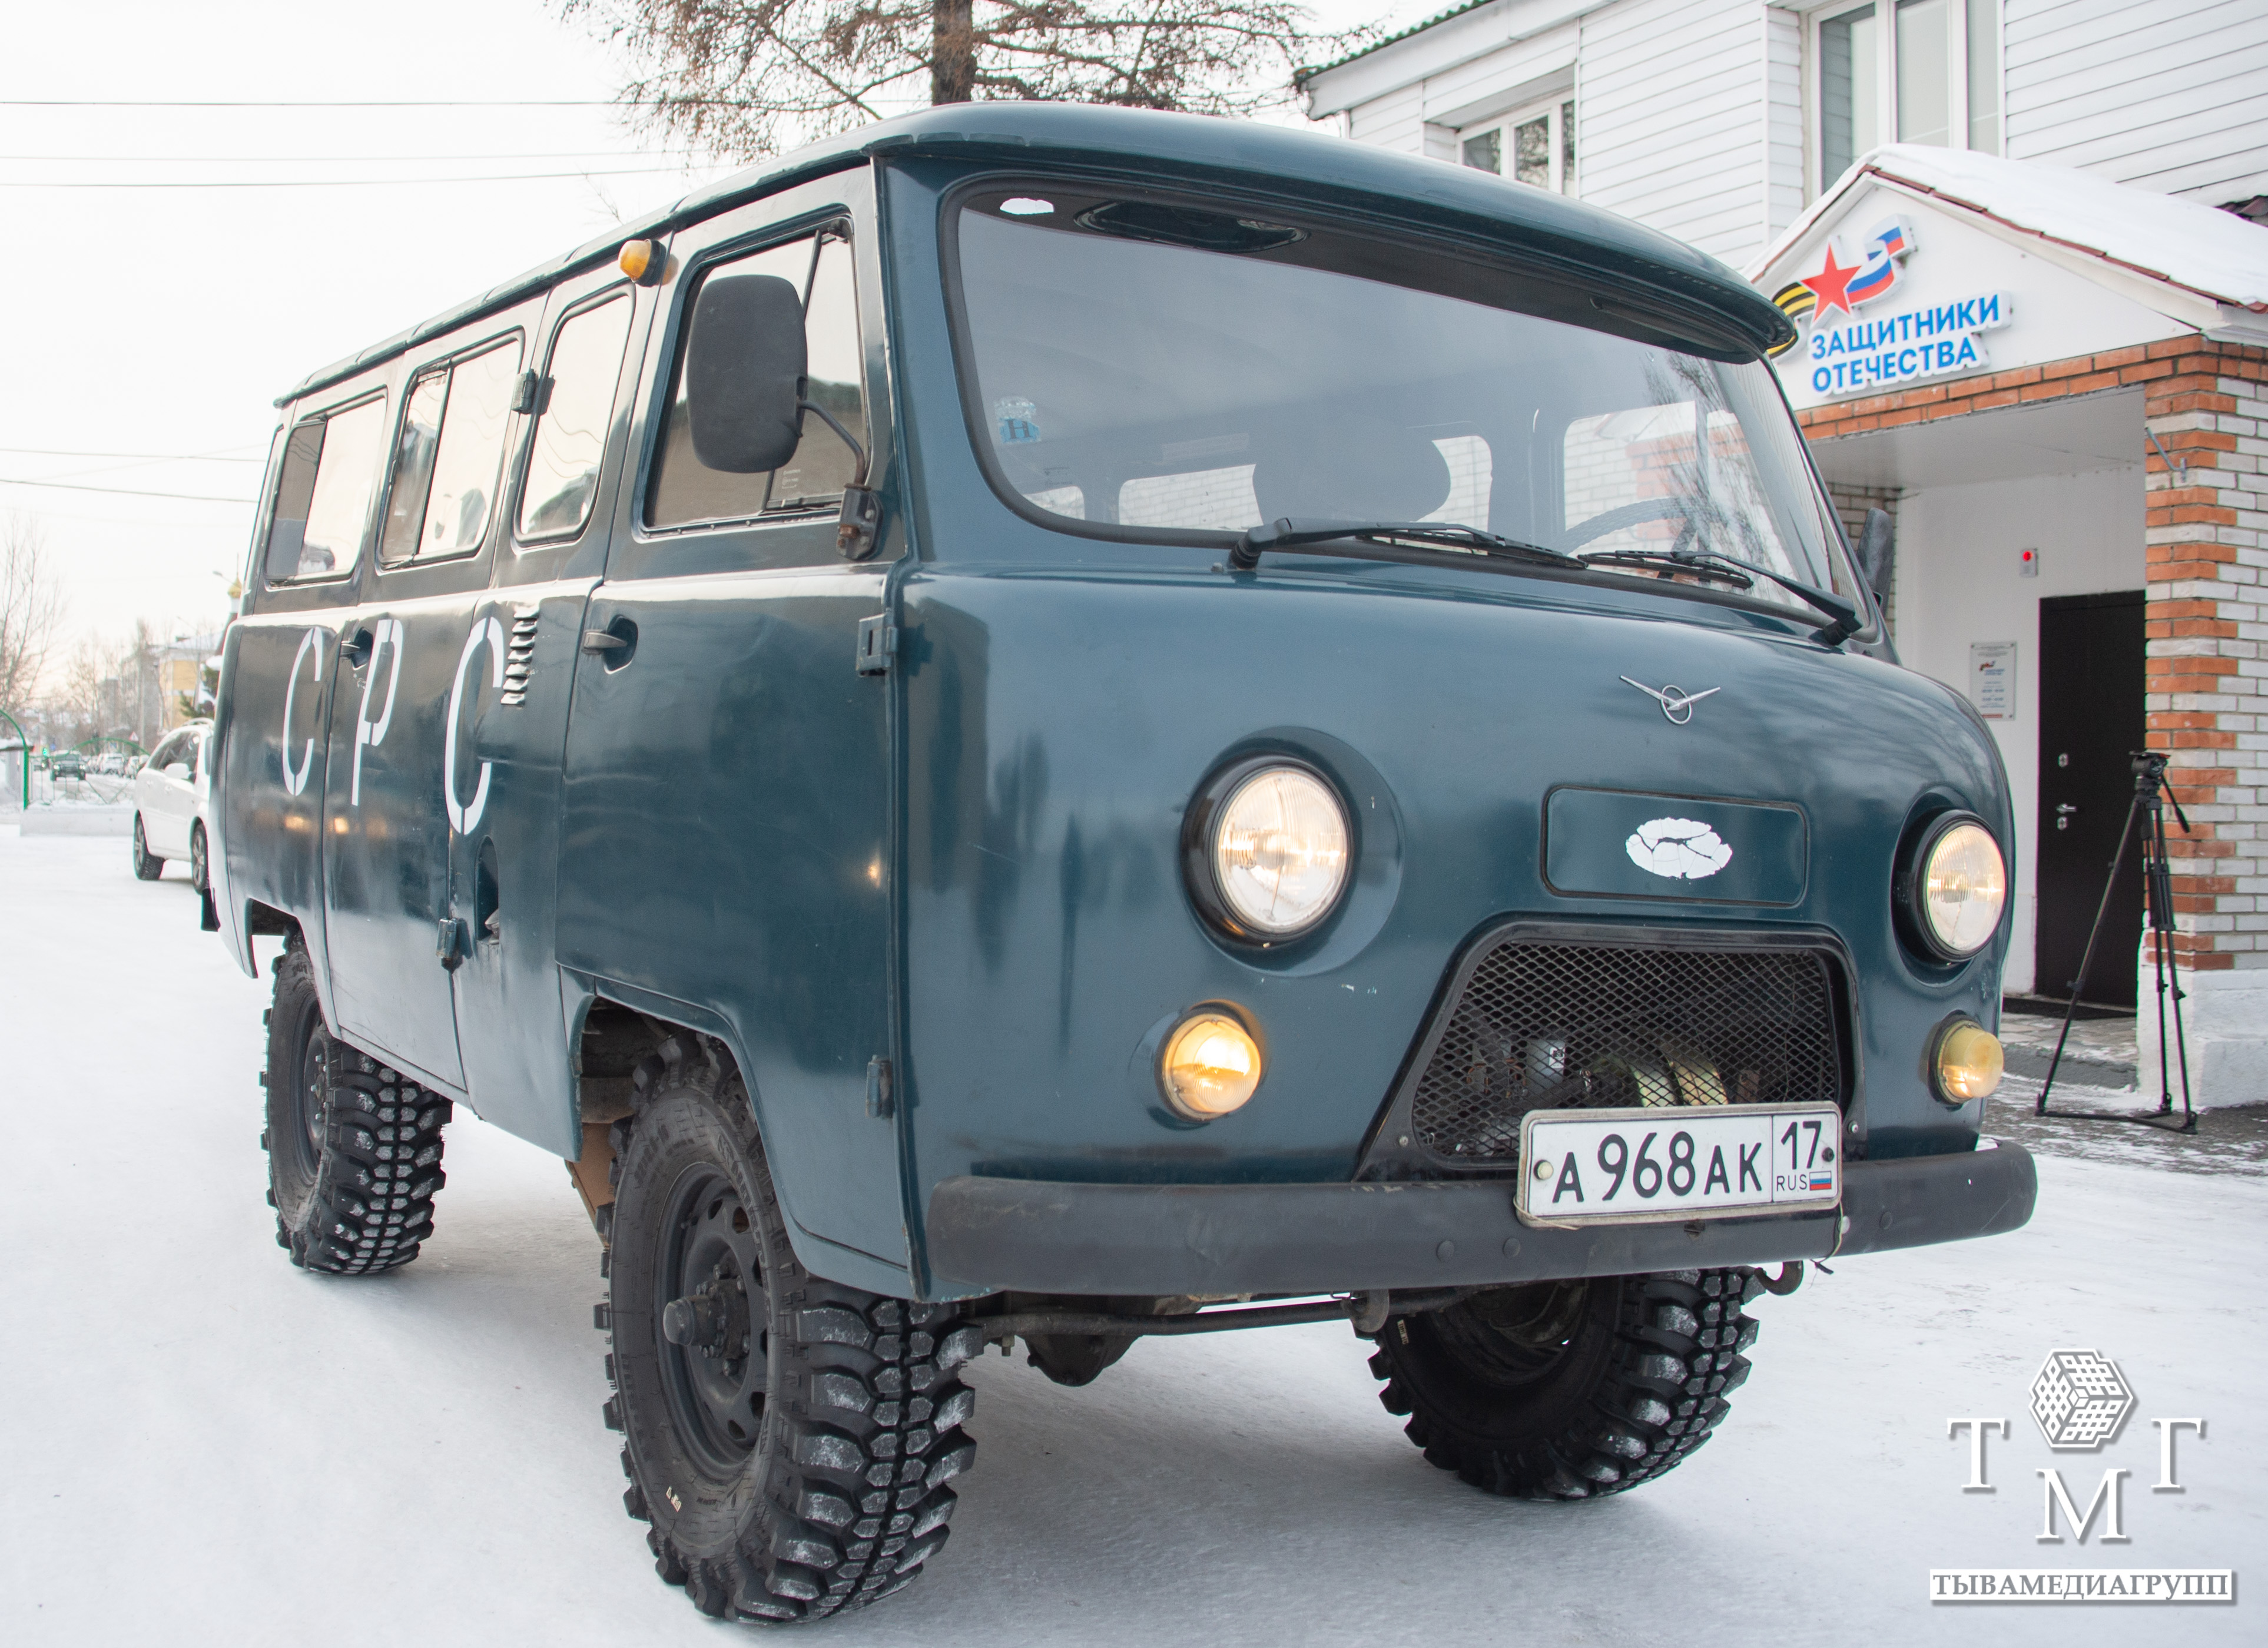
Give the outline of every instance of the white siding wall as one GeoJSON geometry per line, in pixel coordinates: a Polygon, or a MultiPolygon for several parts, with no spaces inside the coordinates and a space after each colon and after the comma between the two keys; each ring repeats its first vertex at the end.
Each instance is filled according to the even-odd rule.
{"type": "Polygon", "coordinates": [[[2007,151],[2010,158],[2084,168],[2114,180],[2221,204],[2268,192],[2268,10],[2260,0],[2005,0],[2007,151]]]}
{"type": "Polygon", "coordinates": [[[1422,112],[1422,86],[1414,84],[1351,108],[1350,136],[1356,141],[1375,144],[1390,150],[1416,154],[1425,152],[1422,112]]]}
{"type": "Polygon", "coordinates": [[[1805,109],[1802,52],[1802,21],[1798,13],[1775,4],[1764,8],[1766,63],[1766,168],[1765,239],[1768,244],[1800,216],[1808,197],[1805,180],[1805,109]]]}
{"type": "Polygon", "coordinates": [[[1578,148],[1583,198],[1689,242],[1737,266],[1768,244],[1765,178],[1765,34],[1756,0],[1624,0],[1583,19],[1578,148]]]}

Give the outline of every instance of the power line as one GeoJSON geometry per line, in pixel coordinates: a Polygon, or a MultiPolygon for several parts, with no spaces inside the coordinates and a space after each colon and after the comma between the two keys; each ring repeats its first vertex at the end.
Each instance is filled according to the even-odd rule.
{"type": "Polygon", "coordinates": [[[0,180],[0,189],[214,189],[318,188],[373,186],[412,186],[638,176],[682,173],[682,166],[664,166],[609,170],[590,169],[560,173],[370,179],[289,180],[195,181],[108,181],[78,182],[39,181],[25,182],[0,180]]]}
{"type": "Polygon", "coordinates": [[[83,485],[60,482],[0,478],[0,486],[35,487],[136,497],[209,502],[233,504],[248,504],[255,501],[249,498],[83,485]]]}
{"type": "Polygon", "coordinates": [[[219,449],[212,452],[194,454],[134,452],[66,449],[40,449],[0,446],[0,452],[26,455],[131,460],[144,460],[153,461],[207,461],[261,464],[265,460],[257,457],[239,457],[224,455],[229,449],[219,449]]]}
{"type": "MultiPolygon", "coordinates": [[[[505,160],[565,160],[579,158],[647,158],[647,154],[625,154],[620,148],[605,151],[521,151],[478,154],[419,154],[299,156],[250,155],[194,156],[151,155],[142,156],[21,154],[0,155],[0,162],[93,164],[368,164],[419,162],[448,163],[505,160]]],[[[665,154],[692,154],[691,151],[661,151],[665,154]]]]}
{"type": "MultiPolygon", "coordinates": [[[[597,99],[538,99],[508,100],[476,99],[383,100],[321,99],[302,100],[8,99],[0,99],[0,107],[323,109],[342,108],[629,108],[655,105],[660,100],[597,99]]],[[[736,105],[736,99],[712,98],[668,99],[676,104],[736,105]]]]}

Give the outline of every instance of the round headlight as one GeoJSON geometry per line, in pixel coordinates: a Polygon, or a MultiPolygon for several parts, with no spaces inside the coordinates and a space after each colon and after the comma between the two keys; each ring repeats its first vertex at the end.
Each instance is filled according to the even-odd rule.
{"type": "Polygon", "coordinates": [[[1251,1033],[1236,1018],[1219,1010],[1203,1010],[1183,1020],[1167,1041],[1160,1057],[1159,1086],[1169,1107],[1187,1120],[1206,1122],[1240,1108],[1256,1092],[1263,1072],[1262,1054],[1251,1033]]]}
{"type": "Polygon", "coordinates": [[[1336,905],[1348,880],[1351,859],[1348,817],[1333,786],[1307,767],[1269,762],[1233,773],[1207,822],[1204,857],[1211,887],[1199,889],[1201,904],[1235,936],[1269,942],[1293,938],[1318,926],[1336,905]]]}
{"type": "Polygon", "coordinates": [[[1985,947],[1997,928],[2007,898],[2005,862],[1994,838],[1979,820],[1957,816],[1937,826],[1923,839],[1911,898],[1913,912],[1925,940],[1946,960],[1966,959],[1985,947]]]}

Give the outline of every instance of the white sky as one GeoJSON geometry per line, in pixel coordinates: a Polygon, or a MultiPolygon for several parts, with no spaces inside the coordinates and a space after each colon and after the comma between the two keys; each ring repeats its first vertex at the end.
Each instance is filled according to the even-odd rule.
{"type": "MultiPolygon", "coordinates": [[[[606,107],[274,108],[24,107],[29,99],[607,101],[622,77],[620,61],[579,22],[563,23],[540,0],[395,0],[381,9],[245,0],[192,6],[125,0],[107,6],[11,6],[0,78],[0,477],[249,500],[276,418],[271,401],[313,369],[383,338],[728,169],[688,169],[606,107]],[[94,184],[466,177],[565,173],[550,180],[281,188],[97,188],[94,184]],[[173,461],[49,453],[212,454],[220,460],[173,461]]],[[[0,484],[0,516],[13,511],[40,527],[69,600],[66,644],[88,631],[121,635],[142,616],[166,634],[217,629],[247,541],[251,504],[0,484]]],[[[1417,15],[1433,8],[1326,0],[1315,8],[1333,18],[1417,15]]]]}

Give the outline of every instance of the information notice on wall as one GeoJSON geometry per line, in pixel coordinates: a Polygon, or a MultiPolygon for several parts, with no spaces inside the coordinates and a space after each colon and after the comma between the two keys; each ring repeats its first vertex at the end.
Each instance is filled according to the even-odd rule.
{"type": "Polygon", "coordinates": [[[1977,642],[1970,644],[1968,695],[1980,715],[1988,719],[2011,719],[2017,715],[2017,643],[2014,641],[1977,642]]]}

